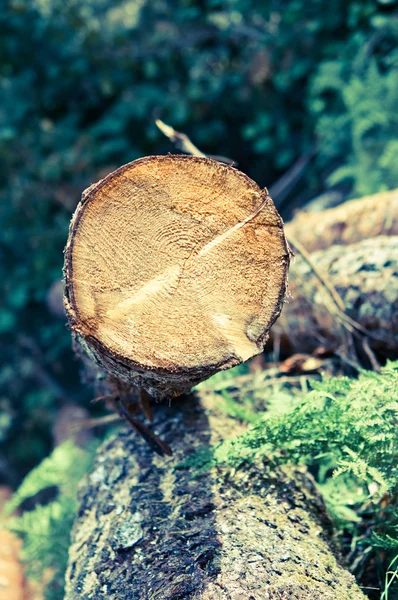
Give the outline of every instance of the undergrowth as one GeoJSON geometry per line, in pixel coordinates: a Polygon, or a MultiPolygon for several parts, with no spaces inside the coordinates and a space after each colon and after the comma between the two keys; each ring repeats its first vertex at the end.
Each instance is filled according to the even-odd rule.
{"type": "MultiPolygon", "coordinates": [[[[221,463],[238,464],[266,455],[273,464],[298,463],[307,465],[313,474],[336,526],[348,561],[364,590],[374,600],[394,600],[398,598],[398,463],[397,425],[398,417],[398,362],[390,363],[379,373],[363,371],[356,380],[345,377],[314,379],[270,377],[266,371],[251,375],[245,365],[217,375],[199,386],[201,393],[218,394],[218,405],[232,417],[249,423],[248,432],[213,448],[204,448],[183,463],[196,471],[221,463]]],[[[39,580],[50,579],[46,587],[46,599],[52,600],[62,599],[70,532],[77,507],[77,486],[80,479],[90,468],[94,453],[94,446],[83,450],[65,442],[27,476],[7,507],[10,512],[43,490],[56,487],[58,491],[56,498],[44,505],[40,504],[12,520],[11,527],[24,539],[23,551],[29,574],[39,580]]]]}
{"type": "Polygon", "coordinates": [[[379,590],[377,594],[370,590],[370,597],[385,600],[398,599],[398,508],[397,504],[398,480],[398,362],[389,362],[380,373],[363,371],[356,380],[341,376],[309,381],[310,390],[286,394],[286,390],[276,389],[268,394],[269,410],[259,414],[249,411],[250,399],[234,394],[237,385],[228,373],[219,374],[216,384],[211,380],[200,385],[203,392],[211,386],[212,393],[220,393],[220,405],[231,415],[251,423],[252,427],[244,434],[223,443],[202,455],[192,457],[192,464],[201,469],[220,463],[238,464],[265,455],[275,464],[294,463],[307,465],[315,477],[318,487],[335,522],[351,567],[366,591],[373,587],[379,590]]]}

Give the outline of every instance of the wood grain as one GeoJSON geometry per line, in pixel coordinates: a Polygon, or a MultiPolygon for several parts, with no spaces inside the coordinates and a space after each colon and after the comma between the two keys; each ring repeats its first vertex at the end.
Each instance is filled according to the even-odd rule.
{"type": "MultiPolygon", "coordinates": [[[[139,372],[143,384],[146,372],[179,374],[180,383],[185,375],[197,371],[201,380],[217,370],[235,365],[261,352],[270,327],[280,313],[285,291],[289,254],[283,231],[283,224],[269,196],[244,174],[228,166],[206,158],[168,155],[141,159],[120,168],[85,193],[72,221],[65,259],[66,309],[72,329],[86,348],[101,364],[104,353],[111,358],[115,374],[130,381],[139,372]]],[[[109,368],[109,360],[105,359],[104,367],[109,368]]]]}

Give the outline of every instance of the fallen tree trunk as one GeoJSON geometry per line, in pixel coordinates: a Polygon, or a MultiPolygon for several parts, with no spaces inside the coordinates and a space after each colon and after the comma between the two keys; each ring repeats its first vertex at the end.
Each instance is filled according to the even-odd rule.
{"type": "Polygon", "coordinates": [[[323,504],[309,476],[303,468],[272,469],[265,460],[234,468],[218,466],[198,473],[193,466],[199,452],[240,430],[240,426],[211,405],[211,399],[190,396],[175,400],[171,407],[157,406],[156,430],[173,448],[174,456],[166,460],[156,456],[130,431],[122,430],[100,448],[94,468],[81,487],[79,513],[73,529],[66,583],[66,600],[175,600],[185,598],[200,600],[363,600],[364,596],[349,573],[339,565],[332,542],[333,532],[323,504]]]}
{"type": "Polygon", "coordinates": [[[286,236],[297,240],[310,252],[318,250],[327,249],[336,244],[341,245],[349,245],[370,238],[382,235],[398,235],[398,190],[389,191],[358,199],[345,202],[337,207],[319,212],[306,212],[302,211],[290,222],[285,225],[286,236]]]}
{"type": "MultiPolygon", "coordinates": [[[[343,301],[345,313],[368,331],[369,335],[359,332],[359,341],[363,340],[381,358],[398,358],[398,236],[379,236],[348,245],[334,245],[327,249],[311,253],[311,262],[335,288],[343,301]]],[[[284,308],[281,316],[273,329],[273,336],[280,335],[293,351],[310,352],[321,346],[326,346],[334,350],[347,343],[347,324],[342,320],[330,293],[303,256],[298,253],[290,268],[289,285],[290,297],[284,308]]]]}
{"type": "Polygon", "coordinates": [[[398,229],[398,189],[343,203],[337,207],[319,212],[300,212],[285,228],[287,237],[296,252],[296,257],[292,263],[289,278],[290,297],[283,310],[281,317],[273,329],[273,339],[281,342],[285,352],[302,352],[311,353],[319,347],[342,351],[351,358],[359,357],[366,366],[376,367],[372,353],[382,360],[398,357],[398,229]],[[354,329],[345,321],[342,312],[368,331],[370,335],[354,329]],[[328,288],[329,284],[334,287],[342,301],[338,308],[328,288]],[[309,253],[310,263],[301,251],[309,253]],[[322,275],[322,282],[317,273],[322,275]]]}

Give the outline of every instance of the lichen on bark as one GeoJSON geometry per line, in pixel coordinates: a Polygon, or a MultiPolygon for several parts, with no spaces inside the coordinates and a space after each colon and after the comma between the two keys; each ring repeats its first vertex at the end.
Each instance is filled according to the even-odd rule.
{"type": "Polygon", "coordinates": [[[157,407],[155,426],[157,433],[173,446],[174,456],[170,459],[158,458],[131,432],[123,429],[100,448],[94,468],[82,485],[80,495],[80,510],[73,530],[68,569],[66,600],[128,600],[226,599],[269,600],[273,599],[358,600],[365,598],[352,577],[340,564],[333,540],[333,530],[322,502],[308,473],[300,467],[271,468],[264,458],[257,462],[243,463],[238,467],[216,466],[206,471],[196,472],[183,461],[195,452],[240,431],[242,427],[212,406],[212,399],[191,395],[173,403],[171,407],[161,405],[157,407]]]}

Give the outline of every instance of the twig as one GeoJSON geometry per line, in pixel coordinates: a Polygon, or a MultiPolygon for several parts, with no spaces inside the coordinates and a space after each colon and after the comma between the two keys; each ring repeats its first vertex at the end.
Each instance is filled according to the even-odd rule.
{"type": "Polygon", "coordinates": [[[298,252],[307,263],[310,267],[313,272],[326,289],[328,290],[335,304],[341,311],[345,312],[345,306],[343,301],[341,297],[333,285],[318,269],[314,263],[308,251],[304,247],[295,237],[289,236],[289,242],[295,247],[298,252]]]}
{"type": "Polygon", "coordinates": [[[206,154],[203,153],[194,145],[186,134],[179,132],[159,119],[156,119],[155,123],[162,133],[171,141],[176,144],[179,149],[186,153],[194,156],[206,158],[206,154]]]}
{"type": "Polygon", "coordinates": [[[140,421],[134,417],[128,409],[123,400],[119,398],[116,398],[116,405],[122,417],[132,426],[135,431],[137,431],[146,442],[152,450],[161,456],[167,455],[168,456],[172,456],[172,452],[169,446],[159,438],[145,425],[140,421]]]}
{"type": "Polygon", "coordinates": [[[237,162],[232,159],[229,158],[224,156],[208,154],[207,156],[218,162],[226,163],[227,164],[233,167],[235,167],[239,164],[237,162]]]}
{"type": "Polygon", "coordinates": [[[103,402],[114,401],[115,397],[115,395],[110,394],[108,395],[99,396],[91,400],[91,403],[95,404],[101,402],[103,402]]]}
{"type": "Polygon", "coordinates": [[[335,356],[341,360],[341,361],[349,366],[359,373],[361,370],[361,366],[357,360],[355,359],[350,358],[343,352],[335,351],[335,356]]]}
{"type": "Polygon", "coordinates": [[[370,346],[369,342],[367,337],[365,337],[361,339],[363,349],[369,360],[373,370],[377,371],[378,373],[380,370],[380,364],[375,354],[370,346]]]}
{"type": "Polygon", "coordinates": [[[280,209],[289,193],[296,185],[303,175],[305,170],[316,152],[315,144],[307,153],[302,155],[269,189],[269,192],[277,208],[280,209]]]}
{"type": "Polygon", "coordinates": [[[72,426],[72,430],[75,432],[96,427],[110,424],[118,422],[123,421],[123,419],[120,415],[116,414],[110,414],[105,416],[96,418],[88,419],[83,420],[77,423],[72,426]]]}
{"type": "Polygon", "coordinates": [[[208,158],[211,158],[219,162],[225,163],[231,166],[237,166],[236,162],[230,158],[218,155],[207,155],[202,152],[194,145],[186,134],[179,132],[159,119],[156,119],[155,123],[162,133],[176,145],[178,149],[190,155],[208,158]]]}

